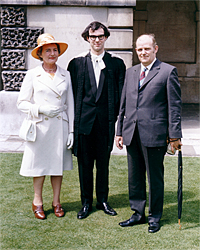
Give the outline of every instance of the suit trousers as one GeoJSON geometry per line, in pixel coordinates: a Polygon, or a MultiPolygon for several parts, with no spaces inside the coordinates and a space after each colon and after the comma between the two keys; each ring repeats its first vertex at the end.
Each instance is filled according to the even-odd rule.
{"type": "Polygon", "coordinates": [[[141,142],[137,125],[131,143],[127,148],[128,168],[129,197],[131,209],[139,214],[139,217],[145,214],[146,196],[146,171],[149,185],[149,211],[148,222],[159,222],[162,215],[163,210],[164,190],[164,167],[163,163],[166,150],[166,146],[162,147],[145,147],[141,142]]]}
{"type": "Polygon", "coordinates": [[[108,185],[109,165],[110,153],[108,150],[108,136],[102,133],[102,130],[97,118],[96,117],[91,133],[88,135],[79,134],[78,162],[79,172],[79,177],[81,193],[81,200],[83,205],[87,203],[91,205],[93,201],[93,171],[95,160],[96,162],[96,192],[97,202],[101,203],[107,201],[108,197],[108,192],[109,190],[108,185]]]}

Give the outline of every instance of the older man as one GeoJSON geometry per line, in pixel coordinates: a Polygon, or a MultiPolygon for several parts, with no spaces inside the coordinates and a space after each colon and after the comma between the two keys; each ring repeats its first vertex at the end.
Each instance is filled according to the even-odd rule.
{"type": "Polygon", "coordinates": [[[121,100],[117,131],[115,140],[118,148],[122,149],[124,144],[127,148],[128,167],[129,197],[130,205],[134,213],[128,220],[119,223],[120,226],[125,227],[145,223],[146,187],[146,170],[147,172],[149,187],[149,213],[148,220],[149,226],[148,231],[151,233],[157,232],[160,228],[159,222],[161,218],[163,210],[164,184],[164,168],[163,163],[167,145],[166,141],[169,138],[172,147],[172,151],[182,145],[180,138],[182,137],[181,128],[181,91],[176,68],[157,59],[156,55],[158,48],[153,34],[144,34],[139,37],[136,42],[136,52],[141,63],[127,70],[121,100]]]}

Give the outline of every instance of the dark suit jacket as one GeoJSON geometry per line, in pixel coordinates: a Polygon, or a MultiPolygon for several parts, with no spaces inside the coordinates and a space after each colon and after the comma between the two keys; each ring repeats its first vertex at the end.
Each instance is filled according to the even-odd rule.
{"type": "Polygon", "coordinates": [[[144,146],[149,147],[154,147],[165,146],[167,137],[174,138],[182,138],[181,127],[181,91],[176,68],[168,64],[156,60],[149,72],[141,88],[138,87],[140,74],[141,65],[140,64],[128,69],[126,73],[125,82],[122,93],[118,123],[116,134],[123,137],[123,141],[124,145],[130,145],[135,129],[135,127],[137,122],[140,138],[144,146]]]}
{"type": "Polygon", "coordinates": [[[115,124],[119,111],[120,99],[124,81],[125,73],[125,66],[123,61],[119,58],[111,56],[112,55],[106,52],[103,58],[106,68],[101,71],[100,80],[98,89],[97,89],[93,70],[92,63],[90,57],[90,52],[85,56],[78,57],[71,60],[69,64],[68,69],[71,75],[75,104],[75,114],[74,129],[75,137],[73,149],[75,155],[77,156],[78,148],[78,134],[90,134],[96,116],[98,116],[98,120],[101,125],[103,131],[106,130],[109,137],[108,146],[108,151],[112,150],[115,131],[115,124]]]}

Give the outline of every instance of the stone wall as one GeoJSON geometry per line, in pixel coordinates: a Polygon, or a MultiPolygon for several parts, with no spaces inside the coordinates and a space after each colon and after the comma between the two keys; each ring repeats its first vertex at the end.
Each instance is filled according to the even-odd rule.
{"type": "Polygon", "coordinates": [[[85,27],[92,21],[97,20],[109,27],[111,34],[105,45],[107,50],[120,56],[124,59],[127,68],[138,63],[138,59],[134,50],[134,42],[139,34],[150,32],[155,33],[159,47],[158,58],[177,67],[182,91],[182,97],[183,103],[199,103],[199,76],[200,78],[199,65],[200,60],[199,53],[199,0],[167,1],[120,0],[101,1],[95,0],[1,0],[1,74],[0,95],[0,134],[18,134],[20,124],[24,116],[16,109],[16,101],[23,77],[27,70],[32,68],[41,63],[30,55],[32,49],[36,46],[37,37],[44,32],[51,33],[58,40],[67,42],[69,46],[68,50],[59,58],[58,63],[62,68],[67,68],[68,62],[75,56],[89,49],[89,44],[82,39],[81,34],[85,27]]]}
{"type": "MultiPolygon", "coordinates": [[[[16,103],[19,91],[25,72],[41,63],[38,59],[34,59],[31,55],[32,48],[37,46],[36,41],[40,33],[47,32],[51,34],[58,40],[67,42],[69,46],[67,51],[59,57],[58,64],[65,69],[71,59],[81,53],[89,49],[89,44],[82,39],[81,33],[90,22],[97,20],[109,27],[111,35],[106,42],[106,49],[112,53],[114,53],[124,59],[127,68],[132,66],[133,46],[133,7],[117,6],[100,7],[95,5],[91,7],[69,6],[61,6],[54,5],[47,6],[39,5],[16,6],[6,5],[1,7],[1,17],[2,27],[1,31],[2,37],[2,59],[1,66],[2,72],[1,76],[3,80],[3,91],[0,92],[0,134],[11,135],[17,135],[24,116],[16,107],[16,103]]],[[[131,1],[126,1],[130,4],[131,1]]],[[[54,3],[50,1],[52,5],[54,3]]]]}
{"type": "MultiPolygon", "coordinates": [[[[182,99],[183,103],[199,103],[200,90],[199,86],[200,78],[199,35],[200,28],[199,25],[199,1],[189,1],[137,1],[136,7],[134,13],[134,42],[138,35],[145,33],[154,33],[159,47],[157,55],[158,58],[163,61],[171,64],[177,67],[182,93],[182,99]]],[[[136,54],[133,53],[133,64],[139,63],[136,54]]]]}
{"type": "Polygon", "coordinates": [[[43,28],[29,27],[26,26],[26,7],[2,6],[1,8],[1,75],[2,83],[1,89],[8,91],[19,91],[27,68],[26,65],[27,58],[26,57],[26,50],[30,48],[34,48],[37,44],[37,39],[39,35],[43,33],[43,28]]]}
{"type": "Polygon", "coordinates": [[[124,59],[127,68],[132,66],[133,42],[133,8],[93,7],[86,7],[64,6],[42,6],[44,5],[34,6],[31,5],[26,7],[4,6],[1,9],[1,19],[2,27],[1,31],[2,39],[1,45],[2,49],[2,63],[1,63],[3,86],[0,88],[6,90],[19,90],[26,70],[34,67],[41,63],[30,55],[33,48],[37,46],[37,38],[41,33],[46,32],[51,34],[58,40],[67,42],[69,46],[67,51],[59,58],[58,63],[62,68],[67,68],[68,62],[75,56],[89,49],[89,44],[82,39],[81,34],[85,27],[92,21],[97,20],[109,27],[111,34],[106,43],[106,49],[112,53],[117,54],[124,59]],[[14,82],[17,78],[20,82],[14,82]]]}
{"type": "MultiPolygon", "coordinates": [[[[123,58],[127,67],[132,67],[132,61],[133,27],[133,8],[117,8],[95,7],[91,8],[87,7],[82,8],[78,7],[70,7],[54,6],[53,8],[50,6],[29,6],[27,9],[27,26],[39,26],[42,22],[45,32],[52,34],[58,40],[67,42],[69,46],[67,51],[63,55],[59,57],[58,64],[65,69],[72,58],[89,49],[89,43],[85,41],[81,36],[81,34],[87,25],[92,21],[97,20],[109,27],[111,35],[106,42],[105,46],[107,50],[117,54],[123,58]],[[45,14],[45,22],[44,19],[44,12],[45,14]]],[[[34,67],[41,62],[29,56],[27,59],[29,69],[30,68],[34,67]]],[[[29,54],[30,55],[31,51],[30,49],[29,54]]]]}
{"type": "Polygon", "coordinates": [[[123,58],[127,68],[139,62],[134,51],[134,42],[139,34],[146,32],[151,32],[155,33],[159,47],[158,58],[177,67],[182,90],[182,97],[183,103],[199,103],[199,79],[200,75],[199,68],[199,1],[195,0],[187,1],[140,1],[122,0],[118,1],[78,0],[64,0],[60,1],[48,0],[25,0],[21,1],[15,0],[1,0],[2,8],[11,8],[6,11],[1,11],[2,38],[2,61],[1,65],[3,85],[0,89],[13,90],[19,90],[25,71],[38,65],[40,62],[30,56],[32,48],[31,41],[27,47],[25,44],[16,44],[20,41],[11,40],[6,40],[7,35],[23,38],[22,30],[32,31],[31,38],[36,39],[38,36],[33,29],[38,27],[43,28],[43,32],[48,32],[54,35],[56,39],[66,41],[69,45],[67,52],[62,55],[57,63],[65,69],[70,59],[89,48],[89,44],[82,39],[81,33],[88,23],[95,20],[99,20],[109,27],[111,34],[106,43],[106,49],[111,52],[117,54],[123,58]],[[14,81],[20,79],[20,84],[14,81]],[[12,79],[11,83],[4,82],[12,79]]]}

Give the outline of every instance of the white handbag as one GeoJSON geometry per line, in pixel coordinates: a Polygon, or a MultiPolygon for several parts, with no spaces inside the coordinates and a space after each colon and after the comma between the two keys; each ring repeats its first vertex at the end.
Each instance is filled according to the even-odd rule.
{"type": "Polygon", "coordinates": [[[36,122],[31,120],[30,117],[29,113],[28,115],[29,116],[24,119],[19,132],[19,137],[25,140],[25,141],[29,141],[34,142],[36,139],[36,122]]]}

